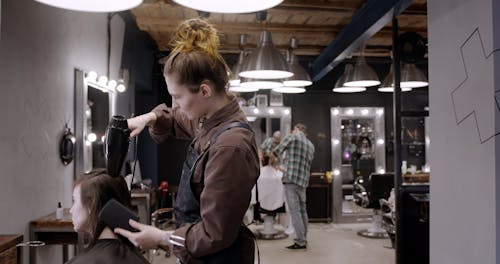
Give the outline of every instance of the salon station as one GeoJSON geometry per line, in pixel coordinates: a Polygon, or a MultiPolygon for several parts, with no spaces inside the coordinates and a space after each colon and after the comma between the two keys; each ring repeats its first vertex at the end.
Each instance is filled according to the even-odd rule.
{"type": "MultiPolygon", "coordinates": [[[[0,84],[2,92],[0,108],[6,120],[0,133],[2,180],[0,186],[0,263],[64,263],[84,250],[85,238],[74,231],[70,212],[73,186],[79,174],[106,167],[105,149],[107,129],[111,118],[117,114],[128,118],[146,113],[161,103],[172,104],[163,75],[164,62],[171,51],[170,41],[177,26],[183,20],[202,17],[216,27],[220,40],[220,50],[231,71],[227,89],[235,95],[254,133],[261,159],[260,175],[243,222],[255,234],[260,257],[254,263],[370,263],[377,264],[500,263],[500,186],[496,163],[498,126],[500,115],[497,93],[500,88],[500,16],[500,3],[495,0],[318,0],[222,1],[140,0],[128,1],[0,0],[0,84]],[[306,194],[308,221],[307,250],[289,250],[285,248],[295,237],[282,180],[287,163],[285,156],[271,157],[267,154],[291,131],[298,122],[307,126],[307,137],[315,148],[306,194]]],[[[171,138],[160,145],[153,142],[147,129],[131,141],[120,174],[127,181],[134,211],[140,222],[169,230],[176,226],[173,211],[186,151],[190,141],[171,138]]],[[[142,250],[145,258],[152,263],[176,263],[176,258],[168,249],[142,250]]]]}

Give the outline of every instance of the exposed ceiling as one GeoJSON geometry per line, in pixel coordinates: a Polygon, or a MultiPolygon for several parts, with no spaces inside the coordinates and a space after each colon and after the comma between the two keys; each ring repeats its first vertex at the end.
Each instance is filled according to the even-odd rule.
{"type": "MultiPolygon", "coordinates": [[[[364,0],[285,0],[283,3],[267,11],[267,19],[262,22],[257,21],[255,13],[245,14],[225,14],[213,13],[209,15],[208,20],[219,30],[222,53],[227,54],[239,52],[239,35],[244,33],[247,37],[245,48],[256,48],[260,33],[264,29],[271,31],[275,46],[282,51],[290,48],[290,39],[295,36],[298,40],[299,46],[294,52],[298,55],[318,56],[351,21],[354,14],[368,2],[364,0]]],[[[155,41],[161,51],[169,50],[169,41],[178,24],[183,20],[200,16],[197,11],[183,7],[169,0],[145,0],[143,4],[132,10],[139,29],[148,32],[155,41]]],[[[398,16],[399,32],[416,32],[427,39],[427,0],[415,0],[405,11],[398,16]]],[[[392,33],[390,22],[374,35],[366,41],[365,55],[373,57],[389,57],[392,44],[392,33]]]]}

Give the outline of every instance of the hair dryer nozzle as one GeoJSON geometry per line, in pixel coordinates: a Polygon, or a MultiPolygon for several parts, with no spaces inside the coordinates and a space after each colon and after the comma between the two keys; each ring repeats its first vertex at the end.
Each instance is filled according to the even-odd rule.
{"type": "Polygon", "coordinates": [[[129,143],[130,131],[128,128],[127,120],[122,116],[118,116],[116,115],[111,118],[108,127],[106,131],[106,139],[104,147],[104,151],[105,155],[107,171],[110,176],[115,177],[119,176],[126,156],[128,151],[129,143]]]}

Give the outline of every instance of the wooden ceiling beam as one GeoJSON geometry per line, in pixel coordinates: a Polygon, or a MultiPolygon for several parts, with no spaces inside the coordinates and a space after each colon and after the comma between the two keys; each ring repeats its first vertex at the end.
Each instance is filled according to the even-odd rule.
{"type": "MultiPolygon", "coordinates": [[[[344,27],[340,26],[318,25],[288,25],[276,23],[268,23],[264,24],[254,23],[215,23],[211,21],[215,28],[222,32],[238,32],[242,33],[247,32],[259,32],[265,29],[274,32],[309,32],[313,33],[338,32],[344,27]]],[[[143,30],[152,29],[160,31],[172,31],[176,29],[180,21],[176,21],[160,18],[147,18],[137,17],[136,20],[139,28],[143,30]]]]}
{"type": "MultiPolygon", "coordinates": [[[[256,23],[213,23],[215,27],[223,34],[240,34],[250,32],[260,32],[265,29],[275,34],[288,34],[292,35],[295,33],[299,33],[315,35],[319,33],[328,34],[335,34],[341,31],[346,26],[342,25],[339,26],[335,25],[331,26],[319,25],[290,25],[270,23],[263,25],[256,23]]],[[[162,32],[173,32],[177,27],[179,22],[160,18],[146,18],[136,17],[138,27],[142,30],[150,31],[151,30],[162,32]]],[[[423,33],[421,27],[400,27],[400,31],[404,32],[408,32],[410,31],[423,33]]],[[[392,34],[391,28],[386,26],[377,33],[383,35],[392,34]]]]}

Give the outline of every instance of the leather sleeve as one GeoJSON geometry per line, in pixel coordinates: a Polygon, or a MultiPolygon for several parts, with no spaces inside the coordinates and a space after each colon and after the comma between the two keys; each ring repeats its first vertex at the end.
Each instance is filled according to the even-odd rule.
{"type": "Polygon", "coordinates": [[[164,104],[160,104],[151,111],[157,115],[157,119],[154,125],[149,128],[149,132],[152,138],[156,143],[160,143],[164,142],[168,138],[174,138],[191,139],[195,137],[197,124],[198,122],[189,120],[186,116],[181,113],[180,112],[168,107],[164,104]]]}

